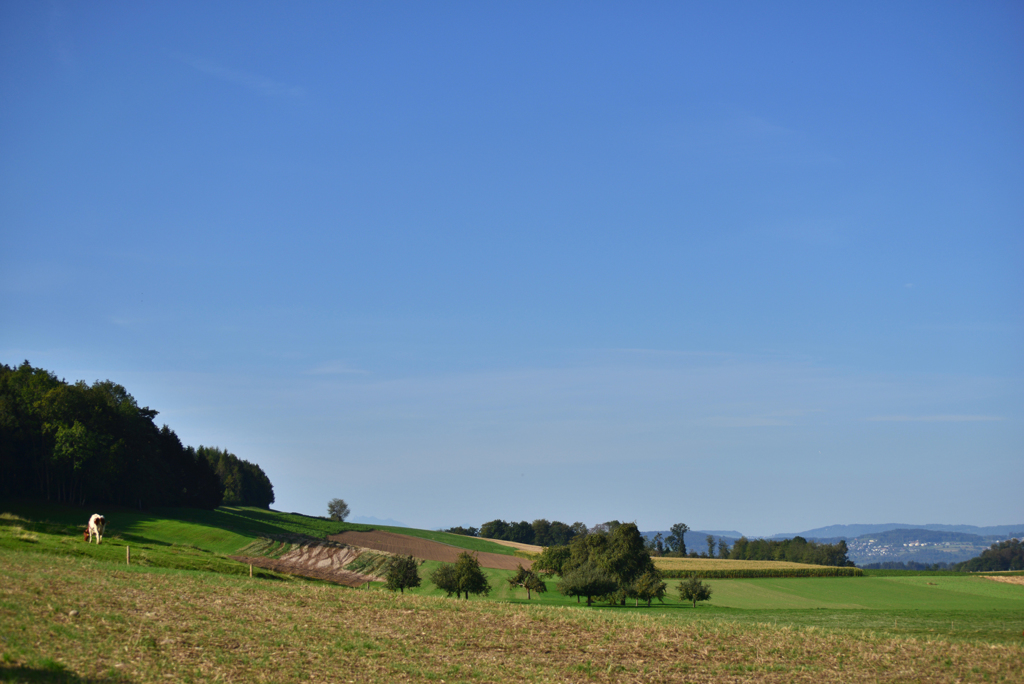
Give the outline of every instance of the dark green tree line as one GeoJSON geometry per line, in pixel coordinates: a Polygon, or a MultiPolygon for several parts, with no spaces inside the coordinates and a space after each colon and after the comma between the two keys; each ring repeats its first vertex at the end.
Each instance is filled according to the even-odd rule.
{"type": "MultiPolygon", "coordinates": [[[[212,509],[220,505],[226,489],[211,463],[191,447],[186,447],[168,426],[156,427],[157,411],[139,405],[124,387],[108,380],[87,385],[83,380],[72,384],[43,369],[32,367],[27,361],[15,368],[0,363],[0,495],[42,499],[79,505],[109,504],[133,507],[182,506],[212,509]]],[[[253,468],[241,468],[256,477],[253,468]]]]}
{"type": "Polygon", "coordinates": [[[1011,539],[993,544],[990,548],[982,552],[979,556],[954,566],[955,570],[963,572],[1024,570],[1024,544],[1018,539],[1011,539]]]}
{"type": "Polygon", "coordinates": [[[233,506],[248,506],[268,508],[275,499],[272,485],[268,477],[259,466],[217,447],[208,447],[200,446],[197,451],[214,469],[223,486],[223,504],[233,506]]]}
{"type": "Polygon", "coordinates": [[[567,545],[573,538],[587,534],[587,527],[580,521],[569,525],[559,521],[549,521],[545,519],[538,519],[530,523],[525,521],[515,522],[506,522],[499,519],[484,523],[479,529],[478,535],[483,538],[495,539],[542,546],[550,546],[567,545]]]}
{"type": "Polygon", "coordinates": [[[743,536],[735,542],[728,557],[732,559],[745,560],[771,560],[831,566],[850,566],[854,564],[847,558],[848,550],[845,541],[829,544],[817,543],[798,536],[785,540],[748,539],[743,536]]]}

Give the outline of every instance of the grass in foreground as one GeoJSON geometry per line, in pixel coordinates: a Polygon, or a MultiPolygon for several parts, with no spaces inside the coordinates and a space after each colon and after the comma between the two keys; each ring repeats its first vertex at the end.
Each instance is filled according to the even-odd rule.
{"type": "Polygon", "coordinates": [[[98,559],[18,553],[0,548],[0,630],[2,634],[0,681],[225,682],[345,681],[352,682],[437,681],[696,682],[726,679],[737,682],[900,681],[1021,681],[1022,646],[955,643],[803,629],[704,621],[683,623],[654,614],[580,610],[403,595],[309,583],[281,583],[202,573],[114,567],[98,559]]]}

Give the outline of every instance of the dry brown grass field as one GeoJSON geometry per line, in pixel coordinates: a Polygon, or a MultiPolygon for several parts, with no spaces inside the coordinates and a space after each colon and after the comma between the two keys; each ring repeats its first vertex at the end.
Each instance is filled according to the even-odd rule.
{"type": "Polygon", "coordinates": [[[213,574],[118,566],[86,558],[50,556],[0,551],[0,628],[3,653],[0,680],[52,682],[533,682],[904,682],[1021,681],[1022,646],[949,642],[760,625],[696,621],[683,623],[641,611],[619,612],[404,595],[311,582],[263,580],[213,574]]]}

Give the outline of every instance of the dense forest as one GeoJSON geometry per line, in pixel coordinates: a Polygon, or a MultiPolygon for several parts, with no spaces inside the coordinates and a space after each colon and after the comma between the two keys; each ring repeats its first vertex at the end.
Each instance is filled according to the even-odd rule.
{"type": "Polygon", "coordinates": [[[221,505],[229,488],[232,496],[258,492],[246,505],[267,505],[273,501],[272,486],[260,468],[212,448],[201,454],[191,447],[186,447],[167,425],[158,428],[154,420],[159,412],[139,405],[124,387],[109,380],[86,384],[83,380],[72,384],[41,368],[34,368],[27,361],[15,368],[0,363],[0,496],[16,496],[82,505],[109,504],[143,508],[158,506],[181,506],[211,509],[221,505]]]}
{"type": "Polygon", "coordinates": [[[1007,571],[1016,570],[1024,570],[1024,545],[1020,539],[1015,538],[993,544],[990,548],[984,551],[977,557],[956,565],[955,569],[962,572],[1007,571]]]}

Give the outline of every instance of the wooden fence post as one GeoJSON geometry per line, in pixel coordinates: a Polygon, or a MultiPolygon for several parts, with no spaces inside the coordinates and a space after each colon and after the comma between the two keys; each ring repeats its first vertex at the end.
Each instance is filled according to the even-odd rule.
{"type": "Polygon", "coordinates": [[[130,546],[126,545],[126,565],[130,565],[130,546]]]}

